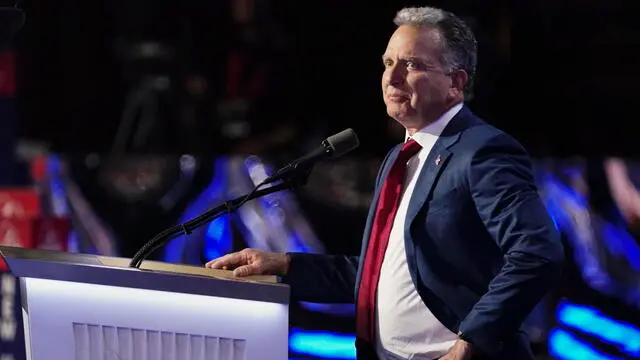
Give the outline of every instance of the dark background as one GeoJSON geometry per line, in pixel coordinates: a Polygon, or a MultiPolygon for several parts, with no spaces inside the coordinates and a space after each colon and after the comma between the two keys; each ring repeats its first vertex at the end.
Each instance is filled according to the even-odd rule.
{"type": "MultiPolygon", "coordinates": [[[[59,151],[76,152],[109,151],[122,115],[124,97],[136,76],[153,68],[173,78],[169,100],[165,104],[164,119],[149,147],[157,151],[219,153],[237,150],[236,143],[219,138],[220,121],[214,104],[231,96],[226,91],[226,62],[231,49],[242,48],[255,64],[262,60],[272,71],[253,108],[261,117],[253,119],[252,138],[285,123],[306,134],[313,129],[325,135],[349,126],[356,129],[363,141],[362,154],[383,154],[389,146],[388,125],[379,91],[381,69],[379,58],[393,29],[392,17],[401,6],[416,3],[403,1],[370,2],[357,0],[305,2],[276,0],[255,2],[264,9],[255,25],[263,40],[257,45],[248,45],[240,39],[239,26],[230,17],[230,1],[187,0],[109,1],[50,0],[25,2],[29,20],[18,39],[19,59],[20,129],[23,136],[51,141],[59,151]],[[116,44],[138,39],[157,39],[175,47],[175,58],[160,65],[129,66],[116,55],[116,44]],[[186,124],[180,115],[185,104],[198,101],[185,90],[188,77],[199,74],[208,80],[208,88],[199,104],[200,118],[193,124],[186,124]]],[[[503,1],[480,1],[429,1],[429,5],[442,6],[472,20],[480,45],[476,98],[469,105],[487,120],[518,137],[534,155],[563,155],[607,152],[635,154],[635,120],[632,109],[639,75],[635,68],[638,41],[637,12],[618,1],[503,1]]]]}

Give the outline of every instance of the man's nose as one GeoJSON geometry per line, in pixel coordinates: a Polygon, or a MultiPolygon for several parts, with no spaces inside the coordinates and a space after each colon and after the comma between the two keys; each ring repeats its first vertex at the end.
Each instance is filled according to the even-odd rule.
{"type": "Polygon", "coordinates": [[[387,72],[387,80],[390,85],[400,85],[404,83],[404,76],[405,78],[404,72],[403,72],[401,67],[397,65],[394,65],[394,66],[388,69],[387,72]]]}

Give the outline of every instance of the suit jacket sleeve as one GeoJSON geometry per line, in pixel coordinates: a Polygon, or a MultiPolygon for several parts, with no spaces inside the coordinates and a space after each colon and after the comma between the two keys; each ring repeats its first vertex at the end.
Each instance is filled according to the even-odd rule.
{"type": "Polygon", "coordinates": [[[505,134],[499,134],[490,139],[473,157],[468,172],[469,188],[478,213],[486,228],[504,253],[504,265],[490,283],[487,292],[483,295],[460,325],[459,330],[462,336],[488,354],[498,353],[506,340],[515,334],[527,316],[548,291],[554,279],[558,278],[564,257],[563,246],[558,232],[539,196],[535,183],[530,159],[523,148],[512,138],[505,134]]]}
{"type": "Polygon", "coordinates": [[[287,274],[283,277],[283,281],[291,286],[291,299],[297,301],[306,301],[324,303],[349,303],[354,302],[354,291],[355,281],[358,265],[358,257],[352,256],[300,253],[289,253],[291,260],[287,274]]]}

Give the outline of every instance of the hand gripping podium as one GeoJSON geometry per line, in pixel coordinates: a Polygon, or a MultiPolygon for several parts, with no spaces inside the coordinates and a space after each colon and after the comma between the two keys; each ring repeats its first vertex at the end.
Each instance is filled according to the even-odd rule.
{"type": "Polygon", "coordinates": [[[239,279],[232,276],[230,271],[215,270],[191,266],[149,261],[145,261],[140,269],[128,268],[129,259],[8,247],[0,247],[0,251],[14,276],[18,277],[21,289],[27,356],[28,360],[230,360],[283,360],[288,358],[288,314],[289,286],[278,283],[275,276],[257,276],[239,279]]]}

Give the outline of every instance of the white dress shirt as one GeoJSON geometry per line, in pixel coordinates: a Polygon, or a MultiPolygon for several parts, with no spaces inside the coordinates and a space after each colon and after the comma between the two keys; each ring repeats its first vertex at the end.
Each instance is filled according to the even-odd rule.
{"type": "Polygon", "coordinates": [[[408,161],[402,196],[392,227],[389,241],[382,264],[378,286],[376,306],[376,350],[380,358],[384,360],[386,351],[407,359],[432,359],[444,356],[457,339],[457,335],[449,330],[437,320],[421,299],[410,276],[405,249],[405,221],[411,196],[415,187],[418,176],[432,148],[443,130],[450,121],[462,108],[463,104],[459,103],[450,109],[437,120],[411,136],[423,147],[418,153],[408,161]]]}

